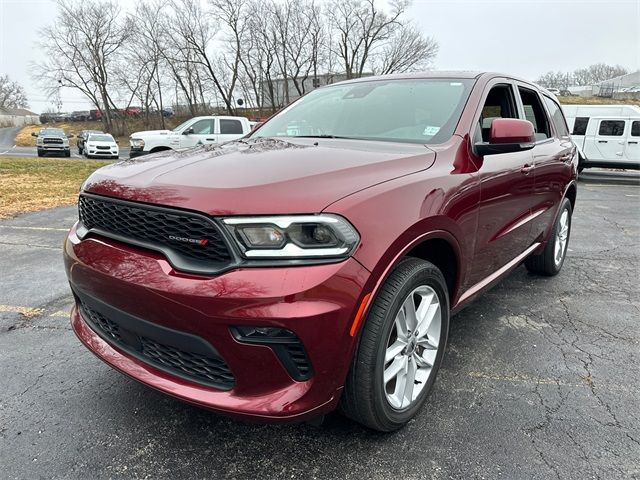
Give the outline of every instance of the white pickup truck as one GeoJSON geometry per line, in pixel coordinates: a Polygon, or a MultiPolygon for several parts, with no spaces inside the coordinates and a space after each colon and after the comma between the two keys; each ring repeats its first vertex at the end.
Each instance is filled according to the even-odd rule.
{"type": "Polygon", "coordinates": [[[563,109],[571,132],[571,136],[579,151],[579,170],[592,167],[611,168],[640,169],[640,108],[632,105],[564,105],[563,109]]]}
{"type": "Polygon", "coordinates": [[[240,138],[247,134],[251,131],[251,125],[247,118],[230,116],[199,116],[186,121],[172,130],[159,130],[135,132],[130,137],[130,158],[166,150],[177,150],[201,145],[222,143],[240,138]]]}

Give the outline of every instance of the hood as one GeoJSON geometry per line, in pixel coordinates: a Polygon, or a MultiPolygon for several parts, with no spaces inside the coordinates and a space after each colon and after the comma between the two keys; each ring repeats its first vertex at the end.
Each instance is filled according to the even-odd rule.
{"type": "Polygon", "coordinates": [[[148,130],[150,131],[145,131],[135,132],[130,135],[130,138],[143,138],[146,136],[167,135],[168,135],[172,133],[175,133],[170,130],[148,130]]]}
{"type": "Polygon", "coordinates": [[[97,170],[85,183],[84,191],[135,201],[166,205],[196,210],[212,215],[238,215],[316,213],[337,200],[362,189],[428,168],[433,164],[435,153],[423,145],[331,139],[296,139],[295,143],[267,138],[234,142],[215,147],[209,146],[195,148],[180,152],[168,151],[116,163],[97,170]]]}

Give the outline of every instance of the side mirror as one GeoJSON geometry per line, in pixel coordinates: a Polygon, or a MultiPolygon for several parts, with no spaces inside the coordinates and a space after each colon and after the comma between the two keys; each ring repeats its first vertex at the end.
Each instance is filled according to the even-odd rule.
{"type": "Polygon", "coordinates": [[[189,135],[194,133],[194,131],[193,127],[190,127],[188,128],[181,133],[184,135],[189,135]]]}
{"type": "Polygon", "coordinates": [[[529,150],[533,148],[536,141],[534,128],[532,123],[526,120],[506,118],[495,118],[491,124],[489,143],[481,142],[475,144],[474,147],[477,154],[481,156],[506,153],[510,153],[529,150]]]}
{"type": "Polygon", "coordinates": [[[31,136],[36,137],[38,137],[38,134],[36,132],[32,132],[31,135],[31,136]]]}

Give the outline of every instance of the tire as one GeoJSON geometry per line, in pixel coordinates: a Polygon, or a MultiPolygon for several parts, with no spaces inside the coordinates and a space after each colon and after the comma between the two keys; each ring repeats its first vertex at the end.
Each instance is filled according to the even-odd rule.
{"type": "Polygon", "coordinates": [[[71,156],[71,152],[69,151],[65,151],[64,157],[65,155],[65,157],[69,157],[71,156]]]}
{"type": "Polygon", "coordinates": [[[548,276],[553,276],[558,274],[563,266],[569,241],[571,228],[572,214],[572,209],[571,202],[565,197],[561,204],[553,229],[543,252],[539,255],[532,255],[525,260],[525,265],[528,271],[532,273],[548,276]],[[557,245],[561,251],[556,250],[557,245]],[[559,241],[563,245],[558,245],[559,241]]]}
{"type": "Polygon", "coordinates": [[[83,154],[83,149],[80,147],[78,147],[78,154],[81,155],[83,154]]]}
{"type": "Polygon", "coordinates": [[[45,154],[41,151],[38,151],[37,154],[38,157],[43,157],[44,155],[45,154]]]}
{"type": "Polygon", "coordinates": [[[426,400],[433,385],[444,354],[449,329],[449,301],[445,279],[435,265],[417,258],[407,257],[399,263],[378,292],[362,329],[361,336],[346,381],[345,387],[339,408],[348,417],[372,429],[387,432],[399,429],[416,415],[426,400]],[[408,326],[404,319],[405,306],[409,301],[419,311],[423,301],[429,301],[424,319],[428,321],[428,312],[435,311],[426,335],[416,342],[415,338],[420,338],[419,327],[400,338],[398,334],[399,326],[408,326]],[[415,380],[409,384],[403,376],[405,386],[412,385],[409,397],[400,375],[411,375],[411,370],[415,380]],[[385,382],[384,375],[397,370],[396,376],[388,375],[392,379],[385,382]],[[393,365],[406,365],[399,369],[394,369],[393,365]],[[404,348],[396,354],[392,353],[400,347],[404,348]],[[428,361],[425,365],[419,365],[418,359],[423,362],[428,361]]]}

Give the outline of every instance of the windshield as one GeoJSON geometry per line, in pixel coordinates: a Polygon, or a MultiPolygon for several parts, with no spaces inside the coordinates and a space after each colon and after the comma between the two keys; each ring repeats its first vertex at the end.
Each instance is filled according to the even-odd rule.
{"type": "Polygon", "coordinates": [[[45,128],[40,131],[40,135],[56,135],[63,136],[65,135],[63,130],[62,129],[52,128],[45,128]]]}
{"type": "Polygon", "coordinates": [[[89,141],[108,142],[114,142],[114,140],[112,136],[107,134],[101,134],[103,135],[97,134],[91,134],[89,137],[89,141]]]}
{"type": "Polygon", "coordinates": [[[407,80],[389,80],[365,81],[353,84],[337,85],[315,90],[278,114],[253,134],[252,137],[336,137],[425,144],[444,142],[452,136],[474,80],[466,79],[411,79],[407,80]]]}
{"type": "Polygon", "coordinates": [[[171,131],[175,132],[180,132],[186,125],[190,123],[193,119],[190,119],[182,123],[176,127],[171,131]]]}

